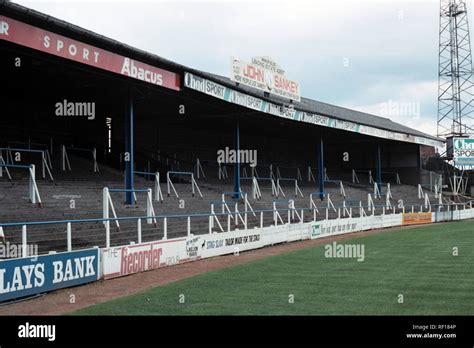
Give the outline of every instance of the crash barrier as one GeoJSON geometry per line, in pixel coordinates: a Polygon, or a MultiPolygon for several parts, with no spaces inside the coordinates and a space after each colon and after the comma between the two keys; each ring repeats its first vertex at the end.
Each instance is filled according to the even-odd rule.
{"type": "MultiPolygon", "coordinates": [[[[252,167],[248,165],[242,165],[241,168],[241,173],[242,177],[253,177],[260,178],[259,174],[257,170],[257,167],[252,167]],[[248,168],[249,170],[246,169],[248,168]]],[[[273,174],[270,166],[269,176],[273,178],[273,174]]]]}
{"type": "MultiPolygon", "coordinates": [[[[400,177],[398,172],[382,171],[381,172],[382,177],[386,177],[389,176],[393,178],[396,184],[400,185],[401,183],[400,177]]],[[[386,179],[385,181],[387,181],[386,179]]]]}
{"type": "MultiPolygon", "coordinates": [[[[225,163],[222,163],[215,160],[207,160],[205,159],[201,160],[200,158],[196,158],[196,159],[193,165],[193,171],[194,175],[197,179],[206,178],[206,174],[203,167],[203,162],[206,166],[215,165],[217,168],[217,176],[219,180],[224,180],[229,178],[227,167],[225,163]]],[[[247,173],[246,172],[245,168],[243,168],[243,172],[247,173]]]]}
{"type": "Polygon", "coordinates": [[[39,206],[42,207],[42,203],[35,177],[35,165],[19,165],[7,164],[4,162],[2,157],[0,157],[0,178],[3,174],[3,168],[5,168],[6,173],[10,181],[12,181],[12,179],[8,168],[12,168],[27,169],[29,174],[29,198],[31,203],[34,204],[38,203],[39,206]]]}
{"type": "Polygon", "coordinates": [[[297,218],[300,223],[304,222],[304,209],[299,210],[295,208],[295,201],[291,200],[275,200],[272,202],[273,206],[273,217],[274,225],[278,227],[279,221],[281,224],[285,224],[280,213],[279,209],[277,209],[277,204],[282,204],[288,207],[287,214],[287,223],[289,224],[297,218]]]}
{"type": "Polygon", "coordinates": [[[293,177],[287,176],[288,179],[297,180],[298,180],[302,181],[302,177],[301,172],[299,167],[280,166],[276,166],[276,178],[278,179],[282,179],[283,177],[281,173],[282,170],[291,171],[289,172],[294,172],[295,176],[296,177],[293,177]]]}
{"type": "Polygon", "coordinates": [[[205,173],[202,166],[199,158],[197,158],[194,165],[194,174],[199,180],[202,176],[202,178],[206,178],[205,173]]]}
{"type": "Polygon", "coordinates": [[[171,176],[190,176],[191,180],[191,186],[192,196],[194,197],[196,191],[197,191],[200,197],[203,198],[203,196],[195,179],[194,178],[194,173],[192,172],[184,172],[172,171],[168,171],[167,174],[167,196],[170,197],[171,189],[172,189],[176,197],[179,199],[179,196],[171,179],[171,176]]]}
{"type": "Polygon", "coordinates": [[[373,197],[376,199],[381,198],[380,186],[382,186],[375,182],[374,183],[374,193],[373,197]]]}
{"type": "MultiPolygon", "coordinates": [[[[160,184],[160,173],[158,172],[152,173],[154,172],[138,171],[134,171],[134,173],[138,175],[142,175],[149,178],[154,177],[155,185],[154,189],[155,195],[154,194],[155,200],[155,201],[159,201],[163,204],[163,196],[160,184]]],[[[136,202],[136,197],[135,200],[136,202]]]]}
{"type": "Polygon", "coordinates": [[[251,187],[252,194],[252,198],[258,200],[262,198],[262,196],[259,183],[258,182],[259,180],[264,181],[269,181],[271,184],[271,188],[272,194],[270,195],[277,197],[281,194],[284,196],[284,193],[281,187],[282,186],[277,186],[274,179],[271,177],[258,177],[252,176],[254,177],[241,177],[241,180],[249,180],[251,181],[252,189],[251,187]]]}
{"type": "Polygon", "coordinates": [[[219,180],[224,180],[229,178],[227,169],[226,165],[219,163],[218,166],[218,176],[219,180]]]}
{"type": "Polygon", "coordinates": [[[104,223],[106,230],[106,245],[110,247],[110,228],[109,213],[111,210],[114,217],[117,229],[120,230],[120,224],[118,219],[116,213],[112,199],[110,193],[117,192],[132,192],[133,194],[135,204],[137,201],[136,193],[138,192],[147,193],[146,204],[146,215],[151,217],[146,219],[148,224],[157,223],[156,218],[150,218],[156,215],[155,214],[152,201],[152,188],[144,189],[110,189],[106,187],[103,190],[103,215],[104,223]]]}
{"type": "Polygon", "coordinates": [[[468,177],[464,171],[464,169],[459,176],[455,171],[453,175],[454,176],[448,177],[449,185],[451,188],[453,194],[456,195],[465,195],[466,193],[468,182],[468,177]]]}
{"type": "MultiPolygon", "coordinates": [[[[222,213],[225,214],[226,210],[230,213],[229,207],[224,204],[226,195],[230,195],[234,198],[241,199],[244,205],[245,213],[248,210],[252,212],[255,217],[255,213],[254,210],[249,202],[247,193],[246,193],[241,190],[238,192],[231,191],[229,192],[223,192],[221,197],[222,207],[222,213]]],[[[233,203],[238,203],[238,201],[233,201],[233,203]]]]}
{"type": "Polygon", "coordinates": [[[286,197],[281,185],[281,182],[290,182],[294,184],[295,196],[296,198],[298,195],[298,193],[301,197],[305,197],[304,196],[298,184],[298,180],[297,179],[289,178],[281,178],[281,177],[276,180],[276,197],[280,196],[279,195],[280,192],[284,198],[285,197],[286,197]]]}
{"type": "Polygon", "coordinates": [[[310,167],[312,166],[308,166],[307,171],[307,181],[309,182],[314,181],[312,182],[316,182],[316,180],[313,172],[313,168],[310,167]]]}
{"type": "Polygon", "coordinates": [[[31,139],[28,139],[28,141],[8,141],[8,146],[16,146],[18,145],[23,146],[27,146],[28,150],[33,148],[37,149],[39,148],[43,150],[49,150],[51,155],[52,153],[53,155],[53,138],[50,138],[50,143],[49,145],[42,143],[36,143],[31,141],[31,139]]]}
{"type": "Polygon", "coordinates": [[[258,180],[263,179],[267,179],[269,178],[275,181],[279,178],[284,178],[281,172],[282,170],[289,171],[293,171],[295,176],[296,177],[291,177],[292,174],[290,175],[291,179],[302,180],[301,172],[299,167],[280,166],[271,164],[266,165],[262,165],[258,166],[259,170],[256,166],[242,165],[241,169],[241,173],[243,177],[256,177],[258,180]],[[259,171],[264,173],[264,177],[259,174],[259,171]],[[266,172],[269,175],[265,176],[266,172]]]}
{"type": "Polygon", "coordinates": [[[251,178],[249,177],[254,177],[258,179],[258,180],[263,179],[269,179],[274,180],[278,179],[274,172],[272,163],[268,165],[262,165],[258,166],[259,170],[256,166],[246,165],[242,165],[241,168],[241,176],[244,177],[251,178]],[[260,170],[260,173],[268,173],[268,175],[266,176],[260,176],[259,171],[260,170]]]}
{"type": "Polygon", "coordinates": [[[241,191],[239,192],[223,192],[221,201],[211,201],[211,215],[209,218],[209,233],[213,233],[214,223],[215,221],[222,232],[224,232],[224,229],[220,223],[218,215],[216,215],[215,206],[221,206],[222,211],[222,215],[227,217],[227,231],[229,232],[231,229],[231,220],[233,220],[235,226],[238,226],[240,221],[242,223],[245,229],[247,229],[247,217],[250,212],[256,217],[255,211],[253,209],[249,201],[246,193],[241,191]],[[231,195],[240,199],[231,201],[226,201],[225,198],[226,195],[231,195]],[[242,211],[239,210],[239,203],[243,202],[244,210],[242,211]],[[230,207],[230,206],[234,207],[233,212],[230,207]]]}
{"type": "Polygon", "coordinates": [[[93,166],[93,172],[99,172],[99,168],[97,160],[97,152],[95,147],[91,149],[83,148],[71,147],[67,147],[63,144],[61,147],[61,167],[62,171],[66,171],[66,169],[71,172],[71,167],[69,159],[68,152],[74,151],[77,152],[83,152],[90,153],[92,158],[93,166]]]}
{"type": "Polygon", "coordinates": [[[359,176],[361,174],[367,175],[368,180],[368,184],[373,184],[374,182],[374,181],[371,170],[353,169],[352,172],[352,182],[355,183],[360,183],[359,176]]]}
{"type": "Polygon", "coordinates": [[[339,186],[341,196],[345,197],[346,195],[344,187],[342,180],[331,180],[327,179],[329,180],[324,180],[324,183],[332,184],[336,184],[334,185],[339,186]]]}
{"type": "Polygon", "coordinates": [[[46,173],[47,173],[51,182],[55,182],[51,172],[52,168],[51,160],[49,150],[21,148],[0,147],[0,158],[2,158],[1,162],[4,164],[13,165],[26,165],[20,160],[17,159],[15,154],[15,160],[13,154],[14,153],[29,153],[36,154],[40,155],[41,159],[42,179],[46,179],[46,173]],[[2,156],[5,151],[6,156],[2,156]]]}
{"type": "Polygon", "coordinates": [[[421,186],[429,190],[434,193],[436,198],[437,196],[443,192],[443,175],[432,171],[428,171],[428,176],[422,176],[422,181],[421,186]]]}
{"type": "MultiPolygon", "coordinates": [[[[307,181],[309,182],[314,181],[312,182],[316,182],[316,178],[314,174],[314,171],[318,172],[317,171],[317,169],[313,168],[310,166],[308,166],[307,171],[307,181]]],[[[327,168],[324,168],[324,180],[330,180],[328,175],[327,172],[327,168]]]]}
{"type": "Polygon", "coordinates": [[[450,221],[474,218],[474,210],[471,201],[467,204],[458,204],[444,205],[434,212],[398,213],[353,217],[342,217],[335,219],[304,222],[302,213],[313,209],[298,209],[299,217],[293,204],[284,209],[253,211],[260,218],[261,224],[253,228],[223,232],[216,232],[211,229],[205,234],[194,235],[191,231],[191,218],[204,217],[211,221],[213,215],[228,215],[234,213],[218,214],[205,214],[132,217],[120,218],[71,220],[0,224],[0,233],[3,228],[22,227],[23,244],[26,251],[27,239],[27,226],[40,225],[67,224],[68,252],[39,256],[30,255],[26,257],[0,261],[1,287],[8,290],[0,294],[0,301],[32,295],[65,287],[73,286],[101,279],[108,279],[216,256],[230,254],[234,254],[275,244],[294,241],[319,238],[374,229],[417,224],[428,224],[439,221],[450,221]],[[137,227],[138,243],[133,242],[127,245],[111,246],[100,249],[100,256],[97,248],[72,251],[71,234],[71,225],[80,222],[110,222],[116,220],[133,220],[139,223],[145,219],[162,219],[165,227],[167,219],[186,217],[188,227],[186,236],[178,238],[168,239],[166,233],[162,239],[141,244],[140,227],[137,227]],[[34,287],[28,288],[12,287],[13,279],[18,279],[18,274],[26,271],[30,274],[41,274],[41,282],[36,282],[34,287]],[[263,214],[286,213],[290,215],[294,209],[296,218],[285,221],[278,219],[278,223],[267,226],[263,224],[263,214]],[[54,276],[57,281],[52,281],[52,269],[56,272],[54,276]],[[38,273],[28,271],[34,268],[38,273]]]}

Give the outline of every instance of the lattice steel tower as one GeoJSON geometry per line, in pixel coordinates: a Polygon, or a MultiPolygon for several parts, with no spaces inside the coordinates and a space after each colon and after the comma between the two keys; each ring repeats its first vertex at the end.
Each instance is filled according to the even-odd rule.
{"type": "Polygon", "coordinates": [[[474,135],[474,105],[473,94],[474,90],[470,38],[467,11],[465,0],[440,0],[439,59],[439,78],[437,135],[441,137],[448,137],[458,135],[474,135]]]}

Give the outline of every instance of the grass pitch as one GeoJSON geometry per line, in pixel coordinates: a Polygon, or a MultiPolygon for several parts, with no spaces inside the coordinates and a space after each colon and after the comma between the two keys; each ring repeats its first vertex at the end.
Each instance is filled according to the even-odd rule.
{"type": "Polygon", "coordinates": [[[74,313],[84,315],[330,315],[474,315],[474,222],[470,220],[445,224],[439,224],[411,229],[396,230],[364,237],[347,239],[337,244],[364,244],[365,258],[362,263],[353,258],[325,258],[325,245],[307,248],[212,272],[175,282],[140,293],[89,307],[74,313]],[[458,256],[452,255],[457,247],[458,256]]]}

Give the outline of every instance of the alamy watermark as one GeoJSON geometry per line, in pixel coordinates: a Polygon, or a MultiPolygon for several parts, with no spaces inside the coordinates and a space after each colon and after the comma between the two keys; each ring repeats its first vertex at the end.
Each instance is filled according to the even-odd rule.
{"type": "Polygon", "coordinates": [[[56,116],[66,116],[85,117],[89,120],[95,120],[95,102],[70,102],[65,99],[64,100],[55,104],[55,112],[56,116]]]}
{"type": "Polygon", "coordinates": [[[221,164],[228,163],[243,163],[248,164],[252,167],[257,167],[257,150],[239,150],[229,149],[229,147],[225,147],[225,149],[221,149],[217,151],[217,162],[221,164]]]}
{"type": "Polygon", "coordinates": [[[388,100],[388,102],[381,103],[380,106],[381,108],[380,113],[382,117],[389,116],[402,116],[411,117],[414,119],[420,119],[420,111],[421,107],[419,102],[400,102],[396,101],[388,100]]]}
{"type": "Polygon", "coordinates": [[[358,262],[363,262],[365,259],[365,244],[339,244],[335,241],[331,244],[325,245],[325,258],[356,258],[358,262]]]}
{"type": "Polygon", "coordinates": [[[29,257],[33,257],[38,255],[38,244],[26,244],[26,255],[23,255],[23,244],[16,244],[8,242],[5,243],[0,243],[0,259],[6,259],[19,258],[28,256],[29,257]]]}

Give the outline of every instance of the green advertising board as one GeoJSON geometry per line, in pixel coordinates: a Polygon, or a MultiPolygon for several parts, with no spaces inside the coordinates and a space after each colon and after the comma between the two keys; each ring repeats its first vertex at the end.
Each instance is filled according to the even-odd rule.
{"type": "Polygon", "coordinates": [[[453,138],[453,154],[454,160],[456,165],[474,165],[474,138],[453,138]]]}

